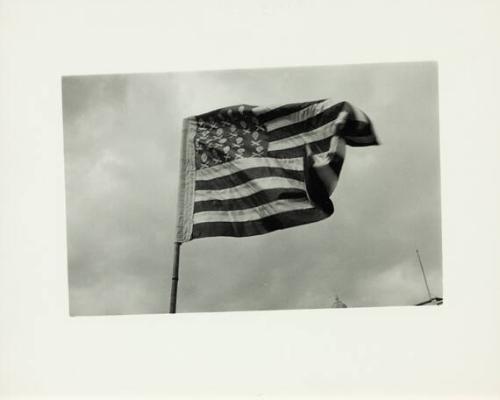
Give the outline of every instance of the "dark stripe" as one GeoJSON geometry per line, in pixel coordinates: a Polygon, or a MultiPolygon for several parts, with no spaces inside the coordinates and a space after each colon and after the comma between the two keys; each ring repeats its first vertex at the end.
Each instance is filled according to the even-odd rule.
{"type": "Polygon", "coordinates": [[[328,193],[324,183],[319,177],[314,167],[312,167],[312,157],[304,157],[304,166],[305,184],[308,196],[311,202],[318,208],[329,214],[333,213],[333,203],[331,202],[329,193],[328,193]]]}
{"type": "Polygon", "coordinates": [[[307,195],[304,190],[287,188],[280,189],[274,189],[264,190],[248,196],[236,199],[220,200],[213,200],[199,201],[194,203],[194,213],[205,211],[218,211],[241,210],[255,207],[274,201],[282,199],[307,199],[307,195]]]}
{"type": "Polygon", "coordinates": [[[342,156],[336,153],[335,153],[332,158],[332,159],[329,164],[329,165],[338,177],[340,177],[340,173],[343,165],[344,159],[342,156]]]}
{"type": "Polygon", "coordinates": [[[352,120],[348,120],[342,130],[340,134],[346,141],[346,145],[347,144],[353,147],[361,147],[365,146],[378,145],[379,143],[372,125],[370,122],[368,123],[352,120]]]}
{"type": "Polygon", "coordinates": [[[270,131],[268,137],[269,142],[287,138],[302,133],[307,132],[320,127],[336,119],[338,115],[343,109],[343,103],[338,103],[315,116],[300,122],[270,131]]]}
{"type": "Polygon", "coordinates": [[[242,170],[229,175],[209,180],[197,180],[195,184],[195,190],[217,190],[236,186],[254,179],[273,176],[276,177],[284,177],[303,181],[303,172],[274,167],[256,167],[242,170]]]}
{"type": "Polygon", "coordinates": [[[331,215],[315,208],[313,209],[290,211],[267,217],[256,221],[238,222],[211,222],[195,224],[193,226],[192,239],[207,237],[221,236],[244,237],[258,235],[268,233],[274,231],[316,222],[326,218],[331,215]]]}
{"type": "MultiPolygon", "coordinates": [[[[286,158],[290,158],[301,157],[305,155],[305,145],[299,145],[299,146],[291,148],[281,150],[269,151],[267,156],[281,159],[286,158]]],[[[331,137],[315,142],[311,143],[311,148],[314,154],[322,153],[329,150],[331,141],[331,137]]]]}
{"type": "Polygon", "coordinates": [[[258,116],[260,123],[264,123],[277,118],[282,117],[287,115],[298,111],[311,105],[324,101],[324,99],[320,100],[307,102],[287,104],[277,108],[265,113],[261,114],[258,116]]]}

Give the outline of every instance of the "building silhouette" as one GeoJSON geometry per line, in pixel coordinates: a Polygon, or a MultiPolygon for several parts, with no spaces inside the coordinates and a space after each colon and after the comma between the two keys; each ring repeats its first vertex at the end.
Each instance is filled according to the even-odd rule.
{"type": "Polygon", "coordinates": [[[339,296],[337,295],[336,295],[334,303],[332,304],[332,308],[348,308],[348,306],[340,300],[339,296]]]}

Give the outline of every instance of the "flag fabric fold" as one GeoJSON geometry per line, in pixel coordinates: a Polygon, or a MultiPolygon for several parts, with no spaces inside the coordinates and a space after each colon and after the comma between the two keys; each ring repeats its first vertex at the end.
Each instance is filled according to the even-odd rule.
{"type": "Polygon", "coordinates": [[[265,107],[245,105],[227,107],[184,119],[180,171],[177,230],[177,242],[184,242],[198,238],[217,236],[243,237],[262,234],[322,220],[333,214],[334,209],[330,197],[337,184],[345,156],[346,145],[355,147],[376,145],[378,142],[369,118],[363,112],[347,102],[334,103],[329,99],[265,107]]]}

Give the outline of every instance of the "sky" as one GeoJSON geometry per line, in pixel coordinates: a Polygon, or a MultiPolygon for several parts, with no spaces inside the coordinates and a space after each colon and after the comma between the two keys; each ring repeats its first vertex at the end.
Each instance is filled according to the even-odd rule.
{"type": "Polygon", "coordinates": [[[335,208],[334,216],[320,222],[247,238],[207,238],[190,241],[181,246],[180,275],[177,312],[231,311],[330,308],[337,294],[348,307],[411,305],[428,299],[415,251],[419,249],[432,295],[442,297],[442,276],[437,63],[424,62],[269,69],[62,77],[64,134],[69,298],[71,315],[106,315],[168,312],[174,247],[180,148],[183,118],[227,106],[241,104],[266,105],[307,101],[325,98],[350,102],[364,111],[372,119],[381,146],[348,149],[340,180],[332,198],[335,208]]]}

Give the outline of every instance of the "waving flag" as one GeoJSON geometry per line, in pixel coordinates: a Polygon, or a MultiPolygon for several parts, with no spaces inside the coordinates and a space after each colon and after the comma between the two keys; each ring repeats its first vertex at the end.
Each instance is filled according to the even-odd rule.
{"type": "Polygon", "coordinates": [[[268,107],[242,105],[227,107],[184,119],[178,211],[177,242],[183,242],[202,237],[221,236],[243,237],[257,235],[318,221],[331,216],[334,210],[330,197],[337,183],[345,156],[345,146],[368,146],[378,144],[370,120],[364,113],[347,102],[334,103],[330,99],[268,107]]]}

